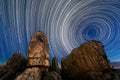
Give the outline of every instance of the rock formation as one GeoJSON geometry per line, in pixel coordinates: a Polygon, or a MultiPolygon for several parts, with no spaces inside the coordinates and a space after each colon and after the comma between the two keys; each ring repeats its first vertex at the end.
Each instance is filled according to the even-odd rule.
{"type": "Polygon", "coordinates": [[[83,44],[79,47],[74,49],[71,53],[71,54],[66,57],[67,58],[62,59],[62,71],[63,79],[66,80],[110,80],[111,78],[112,72],[112,68],[108,60],[107,59],[106,55],[103,48],[103,44],[102,43],[98,41],[92,40],[93,41],[89,41],[83,44]]]}
{"type": "Polygon", "coordinates": [[[3,67],[2,68],[0,71],[0,80],[12,80],[20,73],[24,70],[26,62],[26,60],[22,54],[20,53],[16,53],[10,57],[6,65],[3,67]]]}
{"type": "Polygon", "coordinates": [[[55,58],[53,59],[52,68],[53,69],[50,69],[50,65],[49,56],[48,51],[49,53],[48,43],[47,38],[44,32],[38,31],[40,32],[37,32],[33,35],[31,40],[29,44],[28,52],[28,56],[26,60],[23,55],[18,53],[13,54],[10,58],[7,63],[4,67],[2,66],[1,65],[0,74],[0,80],[51,80],[49,79],[54,80],[61,80],[61,78],[59,70],[57,63],[57,59],[55,58]]]}
{"type": "Polygon", "coordinates": [[[44,66],[48,66],[48,68],[50,64],[49,61],[49,56],[48,52],[49,48],[47,38],[44,32],[36,32],[32,37],[32,38],[29,45],[28,54],[28,65],[33,66],[38,66],[36,65],[40,66],[40,65],[44,66]]]}
{"type": "Polygon", "coordinates": [[[44,71],[48,71],[48,67],[50,66],[49,58],[48,49],[49,51],[47,38],[45,34],[46,33],[40,32],[36,32],[32,37],[31,41],[30,42],[28,50],[28,54],[27,67],[28,67],[22,74],[18,76],[15,80],[41,80],[42,72],[44,71]]]}
{"type": "Polygon", "coordinates": [[[120,80],[120,73],[115,70],[112,69],[112,67],[109,62],[103,48],[103,44],[101,42],[93,40],[91,41],[89,41],[83,44],[79,47],[74,49],[71,53],[71,54],[67,56],[68,57],[62,59],[61,64],[62,72],[58,65],[57,60],[57,59],[55,56],[52,60],[52,64],[50,67],[49,54],[48,55],[49,50],[47,38],[44,32],[38,31],[40,32],[37,32],[33,35],[31,40],[29,44],[28,52],[28,56],[27,59],[20,53],[16,53],[11,56],[8,61],[6,65],[2,66],[0,66],[0,80],[63,80],[61,79],[66,80],[120,80]],[[62,74],[62,79],[61,77],[62,74]]]}

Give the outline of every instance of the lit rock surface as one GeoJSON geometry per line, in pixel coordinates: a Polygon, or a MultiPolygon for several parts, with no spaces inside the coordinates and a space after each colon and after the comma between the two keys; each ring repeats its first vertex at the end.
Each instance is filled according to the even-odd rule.
{"type": "Polygon", "coordinates": [[[64,59],[62,59],[62,74],[64,79],[69,80],[89,80],[87,79],[92,80],[107,80],[111,79],[112,71],[112,67],[107,59],[107,58],[103,49],[103,47],[102,43],[98,41],[92,40],[93,41],[89,41],[83,44],[79,47],[74,49],[69,56],[68,56],[64,59]]]}
{"type": "Polygon", "coordinates": [[[47,38],[44,32],[37,32],[32,36],[32,40],[30,42],[28,52],[28,65],[32,66],[36,65],[49,66],[50,65],[49,60],[48,48],[49,50],[48,45],[48,43],[47,38]]]}
{"type": "Polygon", "coordinates": [[[41,79],[40,70],[39,68],[29,68],[25,70],[22,74],[18,76],[15,80],[40,80],[41,79]]]}
{"type": "Polygon", "coordinates": [[[48,49],[48,43],[47,38],[45,34],[46,33],[40,32],[36,32],[32,37],[32,38],[29,45],[28,54],[27,67],[28,67],[22,74],[18,76],[15,80],[41,80],[42,72],[45,71],[47,72],[48,71],[48,67],[50,66],[49,58],[48,49]]]}

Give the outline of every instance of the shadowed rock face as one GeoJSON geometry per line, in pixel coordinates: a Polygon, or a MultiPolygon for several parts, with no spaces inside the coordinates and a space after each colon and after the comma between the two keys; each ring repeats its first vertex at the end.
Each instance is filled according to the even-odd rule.
{"type": "Polygon", "coordinates": [[[0,64],[0,72],[2,69],[5,65],[0,64]]]}
{"type": "Polygon", "coordinates": [[[21,69],[25,68],[26,64],[25,66],[26,62],[26,60],[24,56],[20,53],[16,53],[12,55],[9,59],[7,63],[7,68],[17,70],[15,71],[19,71],[21,69]]]}
{"type": "Polygon", "coordinates": [[[92,80],[107,80],[111,79],[112,68],[108,60],[107,59],[106,55],[104,51],[102,43],[98,41],[92,40],[93,41],[89,41],[83,44],[79,47],[74,49],[69,56],[68,56],[64,59],[62,59],[62,68],[63,78],[67,80],[89,80],[87,79],[92,80]]]}
{"type": "Polygon", "coordinates": [[[42,80],[62,80],[61,77],[57,72],[53,71],[51,72],[43,72],[42,80]]]}
{"type": "Polygon", "coordinates": [[[1,68],[0,71],[0,80],[13,80],[17,75],[18,74],[22,72],[25,68],[26,64],[25,66],[26,62],[26,60],[22,54],[20,53],[16,53],[12,55],[9,59],[6,65],[3,65],[5,66],[1,68]]]}
{"type": "Polygon", "coordinates": [[[57,58],[55,56],[52,60],[52,71],[55,71],[60,74],[61,72],[57,62],[57,58]]]}

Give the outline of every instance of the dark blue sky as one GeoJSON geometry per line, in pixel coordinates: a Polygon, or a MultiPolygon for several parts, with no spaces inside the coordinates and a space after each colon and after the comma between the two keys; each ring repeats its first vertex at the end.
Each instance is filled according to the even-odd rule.
{"type": "Polygon", "coordinates": [[[19,52],[27,56],[28,45],[30,40],[33,33],[40,30],[45,32],[47,36],[49,41],[50,53],[50,59],[52,59],[56,55],[59,60],[60,61],[62,57],[64,57],[70,53],[72,49],[77,47],[81,44],[89,40],[98,40],[104,43],[105,47],[104,48],[108,57],[108,59],[112,62],[120,61],[120,1],[118,0],[0,0],[0,64],[5,64],[8,59],[13,53],[18,52],[19,52]]]}

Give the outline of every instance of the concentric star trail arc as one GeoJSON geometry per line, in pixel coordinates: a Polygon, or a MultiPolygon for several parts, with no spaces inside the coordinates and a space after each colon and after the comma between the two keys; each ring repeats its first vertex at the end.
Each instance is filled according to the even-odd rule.
{"type": "Polygon", "coordinates": [[[74,47],[75,48],[79,46],[83,43],[89,40],[98,40],[104,43],[104,48],[108,57],[108,59],[112,62],[120,61],[120,9],[120,1],[118,0],[0,0],[0,63],[1,63],[5,64],[9,57],[15,52],[20,52],[27,56],[28,50],[28,45],[33,33],[40,30],[45,32],[48,38],[50,51],[49,50],[50,56],[50,61],[55,55],[58,59],[60,63],[62,58],[70,54],[74,47]]]}

